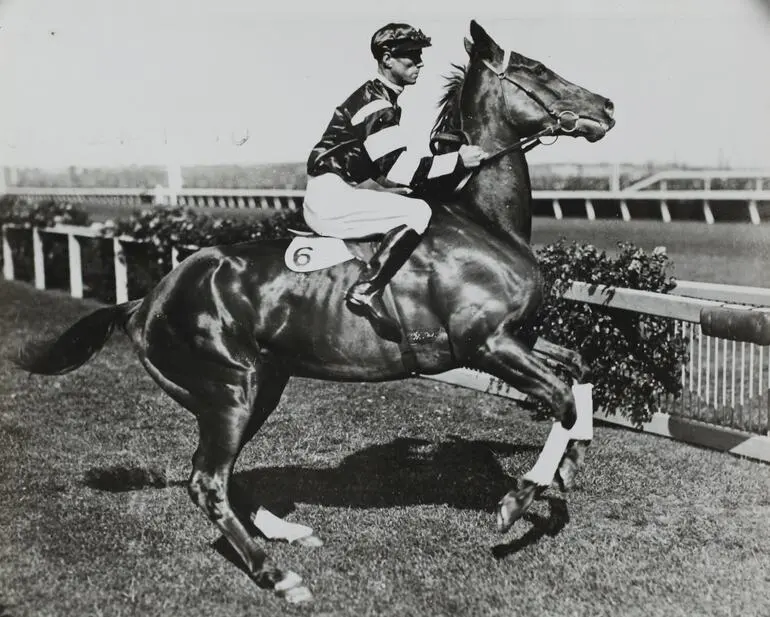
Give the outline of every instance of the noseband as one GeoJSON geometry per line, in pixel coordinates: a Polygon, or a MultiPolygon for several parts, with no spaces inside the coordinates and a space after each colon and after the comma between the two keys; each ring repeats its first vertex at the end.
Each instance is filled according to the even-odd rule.
{"type": "MultiPolygon", "coordinates": [[[[506,147],[488,156],[483,163],[493,160],[507,153],[520,150],[525,153],[541,143],[540,138],[549,135],[554,135],[557,128],[567,134],[576,130],[579,115],[573,111],[567,110],[557,113],[548,105],[532,90],[521,84],[508,75],[505,68],[499,69],[486,59],[482,59],[483,64],[499,78],[500,82],[507,81],[515,86],[541,107],[552,118],[556,121],[556,125],[551,125],[532,135],[521,139],[517,142],[506,147]]],[[[505,102],[506,110],[509,107],[505,89],[501,87],[502,95],[505,102]]],[[[503,60],[509,55],[504,53],[503,60]]]]}

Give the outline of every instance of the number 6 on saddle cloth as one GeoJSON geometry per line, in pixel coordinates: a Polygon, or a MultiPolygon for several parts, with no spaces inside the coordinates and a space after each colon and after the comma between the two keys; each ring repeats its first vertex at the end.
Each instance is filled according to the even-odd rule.
{"type": "Polygon", "coordinates": [[[284,255],[285,265],[292,271],[302,273],[324,269],[355,258],[348,248],[344,240],[337,238],[318,236],[312,233],[290,230],[295,236],[290,243],[284,255]]]}

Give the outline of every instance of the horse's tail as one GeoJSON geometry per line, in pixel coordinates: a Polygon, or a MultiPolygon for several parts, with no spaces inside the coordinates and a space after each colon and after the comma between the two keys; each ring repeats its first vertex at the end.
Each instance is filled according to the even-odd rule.
{"type": "Polygon", "coordinates": [[[57,375],[72,371],[83,365],[104,347],[111,335],[116,325],[125,328],[128,320],[140,306],[142,299],[99,309],[82,318],[58,337],[26,344],[13,361],[19,367],[31,373],[47,375],[57,375]]]}

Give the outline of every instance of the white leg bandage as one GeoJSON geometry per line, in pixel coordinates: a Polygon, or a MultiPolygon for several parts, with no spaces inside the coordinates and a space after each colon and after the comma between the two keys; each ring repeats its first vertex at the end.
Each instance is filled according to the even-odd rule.
{"type": "Polygon", "coordinates": [[[577,417],[575,425],[570,430],[570,438],[577,440],[593,440],[593,412],[594,414],[592,393],[593,385],[589,384],[576,384],[572,386],[572,390],[575,400],[577,417]]]}
{"type": "Polygon", "coordinates": [[[571,386],[575,400],[577,417],[575,424],[570,430],[566,430],[559,422],[554,422],[545,444],[533,468],[523,476],[523,479],[530,481],[540,486],[549,486],[552,482],[570,440],[591,440],[593,436],[593,413],[592,384],[578,384],[571,386]]]}
{"type": "Polygon", "coordinates": [[[260,532],[264,534],[266,538],[284,540],[290,543],[295,541],[312,535],[314,530],[304,525],[289,522],[276,516],[263,507],[260,507],[258,511],[253,515],[252,520],[254,524],[260,532]]]}

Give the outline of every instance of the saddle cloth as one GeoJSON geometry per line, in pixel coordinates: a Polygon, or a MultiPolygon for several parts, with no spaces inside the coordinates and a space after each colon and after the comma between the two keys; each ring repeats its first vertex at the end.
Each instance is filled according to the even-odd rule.
{"type": "Polygon", "coordinates": [[[290,230],[295,235],[284,254],[285,265],[292,271],[303,273],[324,269],[359,257],[353,254],[345,241],[341,239],[322,236],[309,232],[290,230]]]}

